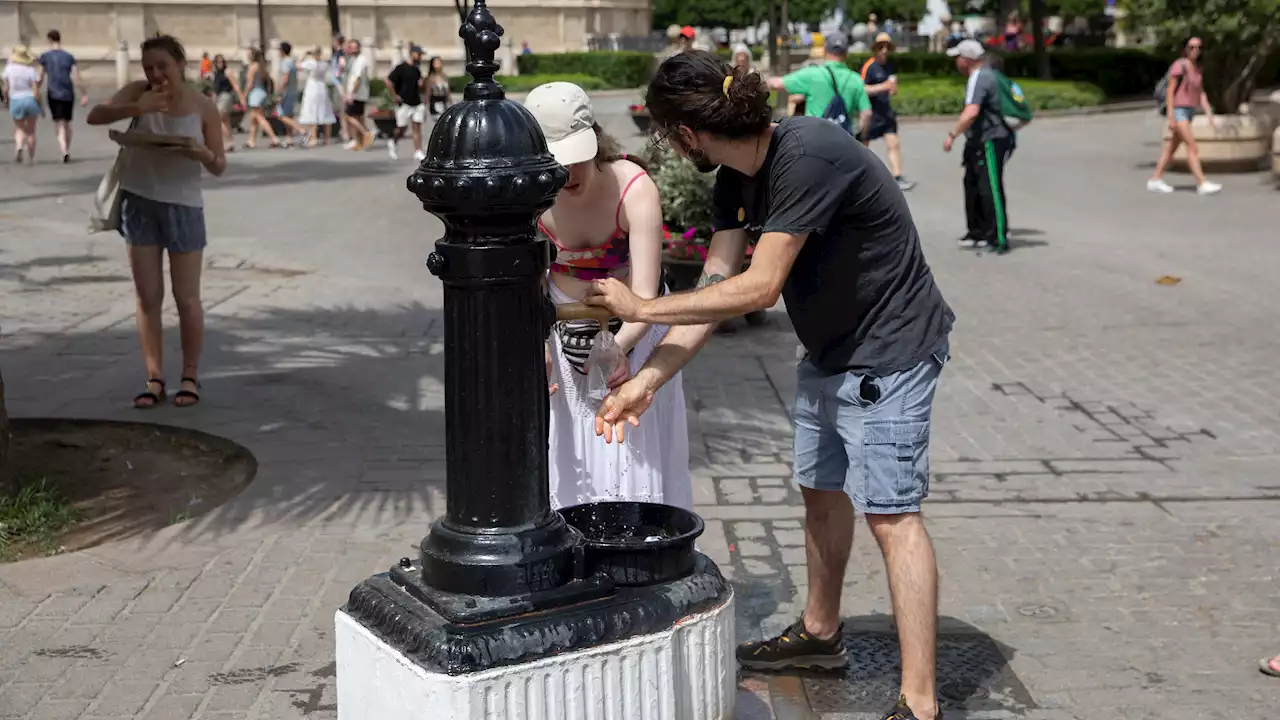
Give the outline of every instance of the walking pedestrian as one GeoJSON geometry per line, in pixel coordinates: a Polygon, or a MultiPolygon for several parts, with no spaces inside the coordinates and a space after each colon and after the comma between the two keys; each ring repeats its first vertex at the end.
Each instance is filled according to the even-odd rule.
{"type": "Polygon", "coordinates": [[[1198,37],[1192,37],[1184,42],[1183,56],[1175,61],[1168,71],[1166,102],[1167,123],[1170,130],[1170,139],[1165,143],[1153,174],[1147,183],[1147,189],[1152,192],[1171,193],[1175,189],[1163,180],[1163,176],[1176,150],[1180,144],[1185,146],[1188,166],[1197,182],[1197,192],[1202,195],[1216,194],[1222,190],[1222,186],[1206,179],[1198,154],[1198,145],[1191,128],[1191,123],[1198,108],[1203,109],[1211,124],[1215,121],[1214,111],[1204,91],[1201,64],[1203,41],[1198,37]]]}
{"type": "Polygon", "coordinates": [[[175,37],[160,35],[144,41],[141,48],[145,79],[127,84],[109,100],[92,108],[86,120],[91,125],[108,125],[125,119],[135,120],[137,131],[190,138],[192,144],[178,148],[125,147],[121,180],[120,231],[126,242],[137,299],[136,317],[147,376],[145,389],[134,398],[135,408],[152,409],[167,398],[163,363],[162,308],[165,291],[163,271],[164,253],[168,253],[173,297],[178,311],[182,354],[181,385],[173,400],[175,407],[191,407],[200,401],[199,364],[204,338],[204,320],[200,291],[206,233],[201,186],[202,169],[219,177],[227,167],[220,118],[215,103],[185,82],[186,54],[175,37]]]}
{"type": "Polygon", "coordinates": [[[46,34],[51,48],[39,56],[40,74],[39,84],[47,88],[47,99],[50,116],[54,122],[63,162],[70,162],[69,152],[72,134],[71,123],[74,113],[76,90],[80,91],[80,103],[82,107],[88,105],[88,97],[74,56],[61,47],[61,36],[59,30],[53,29],[46,34]]]}
{"type": "Polygon", "coordinates": [[[320,128],[323,128],[324,144],[328,145],[332,139],[332,129],[337,120],[329,91],[334,81],[330,69],[329,61],[323,58],[321,49],[317,46],[306,54],[300,66],[305,74],[305,80],[298,123],[307,129],[306,147],[316,147],[320,128]]]}
{"type": "Polygon", "coordinates": [[[281,60],[279,89],[277,97],[276,117],[285,128],[285,147],[291,147],[289,135],[293,135],[298,142],[302,142],[303,130],[300,123],[295,119],[298,111],[299,96],[298,83],[298,62],[292,55],[292,44],[283,41],[280,45],[281,60]]]}
{"type": "Polygon", "coordinates": [[[35,59],[25,45],[14,45],[2,76],[3,94],[14,125],[14,163],[22,164],[25,151],[28,164],[34,164],[36,149],[36,121],[43,113],[38,98],[40,79],[39,74],[34,67],[35,59]]]}
{"type": "Polygon", "coordinates": [[[451,91],[448,77],[445,73],[442,58],[434,55],[428,62],[428,74],[426,79],[429,113],[434,122],[451,104],[451,91]]]}
{"type": "Polygon", "coordinates": [[[243,108],[245,104],[244,93],[233,75],[228,72],[228,64],[223,54],[216,54],[212,61],[211,89],[214,95],[215,106],[219,114],[223,135],[225,152],[232,152],[234,148],[231,123],[231,116],[238,100],[243,108]]]}
{"type": "Polygon", "coordinates": [[[865,144],[871,117],[871,104],[860,76],[848,68],[846,63],[848,43],[845,34],[838,32],[824,34],[825,59],[823,63],[808,66],[782,77],[771,77],[767,85],[774,90],[781,90],[804,97],[804,115],[808,117],[825,118],[835,123],[851,134],[857,134],[865,144]],[[854,111],[858,117],[856,129],[852,120],[854,111]]]}
{"type": "Polygon", "coordinates": [[[253,49],[250,56],[250,64],[244,85],[249,91],[245,104],[250,118],[250,137],[245,144],[246,148],[255,149],[259,130],[265,132],[269,139],[271,148],[279,147],[280,142],[266,115],[266,109],[270,106],[272,83],[262,50],[253,49]]]}
{"type": "Polygon", "coordinates": [[[397,141],[407,128],[410,132],[414,149],[414,160],[420,162],[426,158],[422,146],[422,126],[426,119],[426,107],[424,101],[425,80],[420,67],[423,54],[423,49],[415,45],[410,48],[409,59],[396,66],[386,78],[386,85],[397,105],[395,114],[397,129],[394,135],[388,139],[388,153],[393,160],[398,159],[397,141]]]}
{"type": "Polygon", "coordinates": [[[642,368],[604,400],[595,427],[608,441],[634,432],[657,391],[687,363],[707,339],[717,321],[772,307],[781,295],[805,353],[797,368],[794,470],[804,501],[809,593],[802,617],[778,636],[738,646],[737,659],[746,668],[842,667],[849,661],[841,643],[840,599],[854,528],[854,507],[864,514],[885,558],[902,657],[901,699],[884,718],[930,720],[941,717],[936,698],[937,572],[932,545],[919,511],[928,489],[928,440],[933,397],[944,362],[954,316],[933,280],[905,197],[880,159],[833,124],[804,116],[773,123],[768,89],[758,75],[741,73],[709,53],[693,52],[667,58],[650,81],[645,102],[659,137],[705,172],[716,171],[713,236],[698,290],[650,299],[640,297],[615,278],[594,281],[583,302],[607,308],[625,321],[673,325],[642,368]],[[749,267],[739,275],[749,238],[758,237],[749,267]]]}
{"type": "Polygon", "coordinates": [[[958,242],[961,247],[978,249],[994,247],[997,253],[1007,253],[1007,203],[1003,181],[1004,167],[1012,140],[1012,132],[1005,123],[998,81],[993,71],[985,66],[985,50],[980,42],[968,38],[946,52],[954,59],[960,72],[967,76],[964,109],[943,144],[944,151],[950,152],[956,139],[964,134],[965,143],[962,155],[967,232],[958,242]]]}
{"type": "Polygon", "coordinates": [[[889,55],[896,47],[889,33],[881,33],[874,38],[873,55],[863,66],[861,76],[865,84],[865,90],[870,99],[871,115],[866,138],[868,142],[882,138],[885,142],[890,169],[900,189],[907,191],[912,189],[916,184],[903,178],[900,142],[896,114],[892,108],[891,96],[898,93],[898,83],[894,69],[889,61],[889,55]]]}
{"type": "Polygon", "coordinates": [[[343,97],[343,119],[349,139],[345,149],[352,150],[364,150],[373,142],[373,135],[369,132],[365,123],[366,104],[370,97],[370,79],[367,59],[361,52],[361,45],[356,39],[347,40],[342,87],[343,97]]]}
{"type": "MultiPolygon", "coordinates": [[[[637,297],[652,298],[661,294],[662,214],[657,188],[641,162],[622,154],[616,142],[599,129],[588,95],[576,84],[556,82],[536,87],[524,102],[543,130],[550,152],[570,173],[553,206],[540,217],[539,229],[553,244],[555,252],[548,279],[550,297],[557,304],[581,301],[595,280],[613,277],[637,297]]],[[[657,392],[650,411],[653,421],[632,434],[625,445],[601,443],[594,433],[596,404],[590,401],[586,362],[601,332],[614,333],[620,352],[610,377],[614,386],[641,368],[668,329],[665,325],[617,320],[600,329],[594,320],[557,322],[548,345],[548,373],[551,386],[549,448],[552,505],[556,508],[590,502],[616,500],[655,502],[693,509],[685,402],[679,375],[657,392]]]]}

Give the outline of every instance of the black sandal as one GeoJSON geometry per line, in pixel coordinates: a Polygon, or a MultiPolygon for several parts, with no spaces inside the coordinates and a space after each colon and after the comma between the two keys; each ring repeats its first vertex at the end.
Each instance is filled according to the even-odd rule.
{"type": "Polygon", "coordinates": [[[153,409],[166,400],[165,381],[159,378],[151,378],[146,383],[146,387],[145,391],[135,396],[134,401],[134,409],[153,409]],[[159,393],[152,392],[151,387],[152,384],[157,384],[161,388],[159,393]],[[151,404],[140,404],[140,400],[150,400],[151,404]]]}
{"type": "MultiPolygon", "coordinates": [[[[198,404],[200,400],[200,396],[198,392],[186,389],[182,389],[174,395],[174,407],[185,408],[192,407],[198,404]],[[193,401],[185,404],[176,402],[180,398],[193,398],[193,401]]],[[[199,382],[196,378],[184,377],[179,381],[182,383],[190,383],[194,385],[197,390],[201,387],[199,382]]]]}

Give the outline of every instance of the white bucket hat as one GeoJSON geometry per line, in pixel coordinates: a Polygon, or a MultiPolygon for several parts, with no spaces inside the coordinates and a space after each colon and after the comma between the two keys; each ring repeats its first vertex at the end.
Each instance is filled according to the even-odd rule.
{"type": "Polygon", "coordinates": [[[546,138],[549,151],[563,167],[595,159],[598,148],[593,109],[586,92],[579,86],[566,82],[553,82],[539,86],[529,93],[524,104],[538,122],[546,138]]]}

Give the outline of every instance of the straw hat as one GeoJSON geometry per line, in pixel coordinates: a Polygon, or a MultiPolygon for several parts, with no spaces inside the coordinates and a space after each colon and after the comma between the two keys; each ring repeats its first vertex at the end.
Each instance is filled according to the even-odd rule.
{"type": "Polygon", "coordinates": [[[13,46],[9,61],[21,64],[28,65],[34,64],[35,60],[26,46],[21,44],[13,46]]]}
{"type": "Polygon", "coordinates": [[[896,46],[891,36],[885,32],[881,32],[876,35],[872,47],[874,51],[883,45],[888,45],[889,50],[892,51],[896,49],[896,46]]]}

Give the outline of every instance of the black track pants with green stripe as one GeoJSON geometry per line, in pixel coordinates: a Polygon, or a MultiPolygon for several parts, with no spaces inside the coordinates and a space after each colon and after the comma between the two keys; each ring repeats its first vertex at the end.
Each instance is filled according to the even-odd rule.
{"type": "Polygon", "coordinates": [[[967,237],[978,240],[984,240],[994,247],[1007,250],[1007,201],[1003,183],[1004,165],[1009,153],[1011,141],[1009,137],[977,143],[967,142],[963,154],[965,202],[968,231],[967,237]]]}

